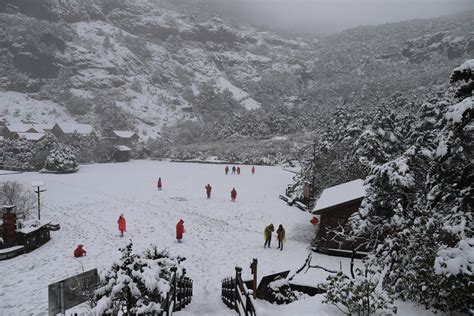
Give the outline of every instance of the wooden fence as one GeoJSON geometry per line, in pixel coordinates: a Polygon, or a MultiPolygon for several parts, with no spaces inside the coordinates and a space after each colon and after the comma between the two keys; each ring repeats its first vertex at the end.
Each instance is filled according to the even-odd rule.
{"type": "Polygon", "coordinates": [[[222,289],[221,296],[224,303],[231,309],[235,310],[240,315],[251,316],[255,316],[256,312],[253,304],[253,300],[246,285],[242,280],[241,275],[242,268],[236,267],[236,278],[227,278],[222,281],[222,289]]]}
{"type": "Polygon", "coordinates": [[[190,278],[185,276],[187,270],[183,269],[182,275],[178,276],[176,267],[171,267],[172,275],[170,282],[170,290],[167,295],[166,299],[162,302],[162,306],[163,312],[159,315],[167,316],[171,315],[175,311],[179,311],[191,302],[191,300],[193,293],[193,282],[190,278]]]}

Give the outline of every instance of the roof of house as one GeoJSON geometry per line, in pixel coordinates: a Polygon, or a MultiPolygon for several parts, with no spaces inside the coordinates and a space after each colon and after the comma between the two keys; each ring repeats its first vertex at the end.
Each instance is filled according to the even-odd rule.
{"type": "Polygon", "coordinates": [[[123,145],[119,145],[121,146],[117,146],[115,147],[117,151],[130,151],[132,150],[128,147],[123,145]]]}
{"type": "Polygon", "coordinates": [[[17,133],[20,138],[23,138],[27,140],[36,141],[40,140],[46,135],[43,133],[17,133]]]}
{"type": "Polygon", "coordinates": [[[51,123],[47,124],[32,124],[33,128],[39,132],[44,132],[50,130],[54,127],[54,123],[51,123]]]}
{"type": "Polygon", "coordinates": [[[64,133],[69,134],[76,132],[79,134],[89,134],[93,132],[94,132],[94,128],[90,125],[89,124],[85,124],[66,122],[59,122],[61,123],[56,123],[61,129],[64,133]]]}
{"type": "Polygon", "coordinates": [[[114,129],[113,134],[117,136],[117,137],[124,138],[130,138],[137,134],[136,133],[132,131],[115,131],[114,129]]]}
{"type": "Polygon", "coordinates": [[[327,208],[341,204],[358,199],[365,197],[366,191],[366,186],[364,186],[364,180],[360,179],[357,179],[352,181],[344,183],[331,187],[324,189],[313,210],[313,214],[314,213],[327,208]]]}
{"type": "Polygon", "coordinates": [[[10,124],[5,124],[5,126],[10,132],[19,133],[24,133],[28,131],[29,130],[36,130],[32,124],[16,123],[8,123],[10,124]]]}

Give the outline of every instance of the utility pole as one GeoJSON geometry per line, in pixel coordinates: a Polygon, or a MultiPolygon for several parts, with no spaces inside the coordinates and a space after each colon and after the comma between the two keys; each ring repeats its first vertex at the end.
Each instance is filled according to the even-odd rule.
{"type": "Polygon", "coordinates": [[[38,220],[40,220],[40,193],[47,191],[45,190],[47,189],[42,189],[40,188],[44,186],[44,182],[40,181],[39,181],[31,183],[33,184],[31,185],[36,188],[34,192],[37,193],[38,199],[37,197],[38,203],[38,220]]]}

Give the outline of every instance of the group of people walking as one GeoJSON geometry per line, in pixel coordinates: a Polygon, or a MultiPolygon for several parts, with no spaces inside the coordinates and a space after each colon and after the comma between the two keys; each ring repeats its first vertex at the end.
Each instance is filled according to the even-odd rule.
{"type": "MultiPolygon", "coordinates": [[[[264,233],[264,240],[265,238],[264,248],[269,247],[267,248],[271,248],[271,244],[272,234],[274,231],[274,227],[272,223],[265,228],[264,233]]],[[[276,232],[277,236],[278,244],[277,250],[278,249],[282,251],[283,249],[283,244],[285,240],[285,231],[284,226],[280,224],[276,232]]]]}
{"type": "MultiPolygon", "coordinates": [[[[240,175],[241,171],[240,167],[238,166],[233,166],[232,169],[232,173],[230,174],[235,174],[240,175]]],[[[226,166],[224,170],[226,175],[228,175],[229,171],[230,171],[229,166],[226,166]]],[[[252,175],[255,174],[255,170],[256,172],[255,166],[252,166],[251,171],[252,175]]]]}

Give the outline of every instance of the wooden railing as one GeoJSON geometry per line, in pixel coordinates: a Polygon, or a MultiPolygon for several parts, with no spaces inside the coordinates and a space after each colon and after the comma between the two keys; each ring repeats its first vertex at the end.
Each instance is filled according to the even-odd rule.
{"type": "Polygon", "coordinates": [[[246,285],[242,280],[241,275],[242,268],[236,267],[236,278],[227,278],[222,281],[222,290],[221,294],[223,302],[231,309],[235,310],[239,315],[251,316],[255,316],[256,312],[254,306],[252,297],[249,295],[249,291],[246,285]]]}
{"type": "Polygon", "coordinates": [[[162,308],[163,312],[159,315],[168,316],[173,315],[173,312],[178,311],[182,309],[191,302],[191,300],[193,293],[193,281],[189,278],[185,276],[187,270],[183,269],[182,275],[178,276],[176,267],[171,267],[172,275],[170,282],[170,290],[167,295],[166,299],[162,303],[162,308]]]}

